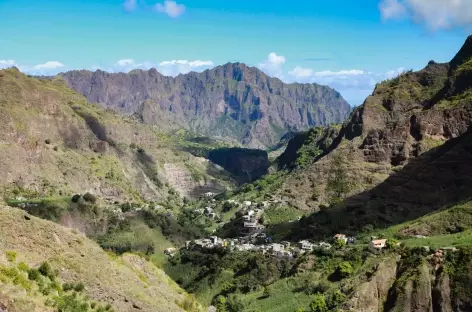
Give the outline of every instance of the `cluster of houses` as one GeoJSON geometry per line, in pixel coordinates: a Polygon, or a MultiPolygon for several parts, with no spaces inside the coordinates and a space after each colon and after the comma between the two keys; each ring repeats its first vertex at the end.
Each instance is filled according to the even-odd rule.
{"type": "MultiPolygon", "coordinates": [[[[208,238],[191,241],[186,242],[186,249],[206,250],[220,248],[228,249],[232,251],[255,251],[274,256],[292,258],[317,249],[329,249],[333,246],[327,242],[323,242],[313,243],[307,240],[303,240],[293,243],[285,241],[278,243],[271,243],[269,238],[263,233],[255,233],[250,235],[232,239],[225,239],[214,236],[208,238]]],[[[333,237],[333,241],[342,240],[347,244],[355,244],[357,240],[353,237],[348,237],[343,234],[338,234],[333,237]]]]}

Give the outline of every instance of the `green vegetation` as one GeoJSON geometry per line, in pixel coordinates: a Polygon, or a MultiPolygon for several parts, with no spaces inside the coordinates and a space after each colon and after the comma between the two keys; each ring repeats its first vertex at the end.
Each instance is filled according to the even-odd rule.
{"type": "Polygon", "coordinates": [[[319,141],[324,132],[324,129],[320,127],[316,127],[311,129],[306,133],[304,142],[302,146],[297,150],[296,166],[301,167],[299,168],[304,168],[315,161],[315,160],[322,152],[318,145],[318,141],[319,141]]]}
{"type": "Polygon", "coordinates": [[[104,305],[100,305],[93,303],[85,296],[80,294],[85,288],[83,283],[78,283],[69,287],[67,283],[62,286],[57,282],[57,276],[51,266],[48,262],[43,262],[39,268],[29,268],[26,264],[22,263],[22,268],[19,270],[14,267],[10,267],[0,266],[0,285],[10,283],[23,289],[29,294],[35,296],[42,297],[44,301],[44,305],[52,307],[58,311],[67,312],[93,312],[106,311],[113,312],[114,310],[110,304],[104,305]]]}

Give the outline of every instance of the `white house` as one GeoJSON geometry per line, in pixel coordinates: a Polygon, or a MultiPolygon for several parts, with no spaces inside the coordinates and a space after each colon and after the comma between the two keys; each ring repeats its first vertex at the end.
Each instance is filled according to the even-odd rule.
{"type": "Polygon", "coordinates": [[[379,250],[385,248],[386,246],[387,239],[376,239],[378,240],[373,240],[369,243],[369,247],[375,249],[379,250]]]}

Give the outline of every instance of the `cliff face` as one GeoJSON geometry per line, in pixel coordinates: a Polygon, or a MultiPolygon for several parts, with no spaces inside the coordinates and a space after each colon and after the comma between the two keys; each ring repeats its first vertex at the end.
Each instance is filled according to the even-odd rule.
{"type": "Polygon", "coordinates": [[[136,70],[126,73],[111,74],[101,71],[92,72],[86,71],[73,71],[62,74],[67,83],[76,91],[84,95],[89,101],[126,114],[138,116],[143,122],[168,128],[186,128],[205,135],[235,138],[249,147],[268,147],[276,144],[282,136],[290,130],[299,131],[315,126],[342,122],[349,115],[350,107],[338,92],[328,87],[312,84],[285,84],[278,79],[269,77],[257,69],[240,63],[229,63],[201,73],[192,72],[175,78],[163,76],[154,69],[148,71],[136,70]]]}
{"type": "Polygon", "coordinates": [[[342,311],[369,312],[450,312],[454,311],[461,312],[470,311],[472,304],[469,292],[471,278],[469,270],[471,263],[471,254],[470,249],[462,249],[455,252],[444,253],[440,251],[422,252],[417,251],[404,254],[396,259],[388,259],[378,265],[373,276],[363,283],[357,286],[355,290],[343,305],[342,311]]]}
{"type": "MultiPolygon", "coordinates": [[[[460,183],[454,181],[461,178],[455,174],[456,167],[467,171],[469,155],[468,139],[456,141],[457,145],[448,145],[441,149],[446,142],[464,136],[468,131],[472,117],[471,71],[470,54],[472,39],[468,38],[462,49],[450,63],[440,64],[431,61],[423,70],[416,72],[408,72],[378,85],[372,95],[368,97],[363,105],[357,108],[343,126],[327,151],[323,153],[305,170],[295,170],[288,179],[284,189],[298,183],[292,204],[303,209],[318,209],[320,205],[331,204],[329,180],[335,176],[336,159],[342,157],[345,182],[342,192],[334,192],[338,199],[349,198],[346,202],[347,210],[356,214],[357,218],[375,219],[374,212],[384,216],[380,223],[389,224],[394,218],[402,215],[407,219],[412,212],[417,217],[426,211],[434,209],[455,197],[461,196],[460,183]],[[364,192],[377,186],[373,191],[364,192]],[[421,194],[420,198],[412,193],[421,194]]],[[[461,175],[464,179],[464,183],[468,185],[468,179],[461,175]]]]}

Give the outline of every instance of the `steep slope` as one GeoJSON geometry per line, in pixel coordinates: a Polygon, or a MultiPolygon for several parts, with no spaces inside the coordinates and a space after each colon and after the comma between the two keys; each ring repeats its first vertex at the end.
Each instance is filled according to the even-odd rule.
{"type": "Polygon", "coordinates": [[[125,118],[88,103],[85,98],[75,93],[60,79],[37,79],[25,76],[16,69],[0,70],[0,186],[4,189],[21,193],[25,189],[52,195],[91,192],[113,200],[125,201],[160,200],[167,198],[170,188],[177,190],[184,196],[193,197],[205,192],[222,190],[232,184],[219,178],[228,179],[228,175],[223,171],[205,159],[195,157],[185,151],[187,148],[199,144],[176,139],[160,132],[148,125],[144,125],[130,118],[125,118]]]}
{"type": "MultiPolygon", "coordinates": [[[[83,283],[85,295],[104,305],[109,304],[116,311],[185,311],[181,306],[186,306],[189,311],[200,311],[197,304],[168,277],[160,270],[139,256],[129,255],[118,257],[108,255],[99,246],[82,235],[53,223],[33,217],[18,209],[4,207],[0,207],[0,290],[0,309],[11,311],[52,311],[51,302],[60,302],[56,296],[64,296],[62,287],[55,285],[56,292],[41,290],[41,284],[47,283],[47,279],[35,278],[39,281],[36,287],[33,278],[30,282],[21,271],[25,266],[33,268],[44,262],[48,262],[53,270],[57,270],[58,276],[52,280],[67,283],[83,283]],[[20,271],[16,269],[17,263],[20,271]]],[[[69,307],[66,311],[79,311],[79,309],[73,310],[69,307]]]]}
{"type": "MultiPolygon", "coordinates": [[[[289,188],[293,191],[292,198],[286,198],[297,208],[310,210],[333,204],[345,197],[361,194],[346,202],[348,206],[364,205],[368,200],[370,206],[377,193],[384,192],[383,196],[389,196],[388,202],[378,200],[376,209],[391,211],[385,204],[398,207],[402,201],[422,202],[416,194],[429,197],[422,205],[434,205],[424,210],[433,209],[447,200],[436,201],[434,193],[447,194],[450,190],[450,196],[457,196],[460,185],[455,186],[453,177],[459,167],[467,173],[468,147],[457,140],[457,146],[448,148],[426,155],[426,152],[466,133],[472,119],[472,105],[469,60],[472,55],[465,56],[472,43],[471,37],[450,64],[439,64],[432,61],[422,70],[417,72],[407,72],[394,79],[380,83],[366,101],[352,113],[350,118],[342,127],[327,150],[320,148],[322,152],[316,157],[312,157],[312,163],[303,170],[294,170],[279,193],[284,194],[289,188]],[[382,191],[362,192],[378,185],[391,176],[382,187],[382,191]]],[[[414,207],[404,207],[394,213],[406,216],[414,207]]],[[[287,149],[285,157],[296,152],[287,149]]],[[[414,210],[420,213],[421,209],[415,206],[414,210]]],[[[294,144],[296,148],[304,144],[294,144]]],[[[325,139],[319,142],[325,144],[325,139]]]]}
{"type": "Polygon", "coordinates": [[[89,101],[128,115],[136,115],[145,123],[172,129],[182,127],[206,135],[234,138],[250,147],[268,147],[276,144],[288,130],[299,131],[314,126],[341,122],[348,116],[350,108],[338,92],[327,87],[314,84],[284,84],[278,79],[269,77],[257,69],[240,63],[229,63],[200,73],[193,72],[173,78],[163,76],[154,69],[148,71],[136,70],[126,73],[110,74],[99,70],[95,72],[83,71],[73,71],[61,74],[72,88],[86,97],[89,101]]]}

